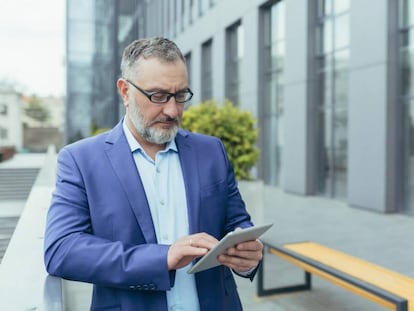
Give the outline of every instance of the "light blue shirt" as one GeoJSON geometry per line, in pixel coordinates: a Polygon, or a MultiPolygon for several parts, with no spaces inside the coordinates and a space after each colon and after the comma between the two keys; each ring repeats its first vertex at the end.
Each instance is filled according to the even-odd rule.
{"type": "MultiPolygon", "coordinates": [[[[189,229],[185,188],[177,147],[174,140],[167,144],[166,148],[156,154],[155,160],[151,159],[133,136],[126,124],[124,118],[123,129],[130,147],[133,154],[134,160],[142,181],[150,209],[158,243],[170,245],[179,238],[189,234],[189,229]]],[[[175,284],[173,288],[166,292],[168,305],[168,309],[172,311],[178,310],[183,311],[195,311],[199,310],[199,304],[194,275],[185,273],[192,265],[191,264],[176,271],[175,284]]]]}

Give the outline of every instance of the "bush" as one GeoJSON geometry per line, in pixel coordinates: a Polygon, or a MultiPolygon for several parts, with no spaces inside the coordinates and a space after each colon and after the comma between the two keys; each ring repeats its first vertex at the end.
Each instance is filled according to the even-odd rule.
{"type": "Polygon", "coordinates": [[[95,130],[94,130],[91,135],[94,136],[98,135],[105,132],[109,131],[112,128],[99,128],[95,130]]]}
{"type": "Polygon", "coordinates": [[[230,101],[226,101],[221,107],[215,101],[207,101],[198,105],[192,106],[184,112],[182,123],[182,127],[192,132],[200,133],[215,136],[222,140],[226,149],[230,161],[234,168],[236,179],[241,180],[243,179],[248,180],[252,179],[250,175],[251,168],[255,165],[259,155],[259,149],[255,146],[258,136],[258,131],[255,118],[249,112],[243,111],[233,105],[230,101]]]}

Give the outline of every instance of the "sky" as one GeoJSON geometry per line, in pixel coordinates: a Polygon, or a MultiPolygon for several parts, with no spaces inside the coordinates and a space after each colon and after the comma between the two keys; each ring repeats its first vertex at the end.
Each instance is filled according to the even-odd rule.
{"type": "Polygon", "coordinates": [[[16,85],[18,90],[27,95],[50,96],[64,96],[65,87],[65,0],[0,0],[0,79],[16,85]]]}

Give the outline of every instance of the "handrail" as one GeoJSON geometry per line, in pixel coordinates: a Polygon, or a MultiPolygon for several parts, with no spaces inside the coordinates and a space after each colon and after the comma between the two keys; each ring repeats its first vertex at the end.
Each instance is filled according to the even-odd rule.
{"type": "Polygon", "coordinates": [[[39,173],[33,186],[0,266],[0,310],[42,310],[49,311],[64,310],[62,284],[61,279],[48,275],[45,269],[43,261],[43,242],[47,210],[49,206],[52,193],[54,189],[56,170],[56,150],[52,145],[48,150],[44,164],[39,173]]]}

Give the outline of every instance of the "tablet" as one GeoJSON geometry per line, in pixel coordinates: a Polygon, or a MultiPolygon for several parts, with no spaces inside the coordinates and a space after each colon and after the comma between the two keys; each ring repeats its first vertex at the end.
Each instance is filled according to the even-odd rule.
{"type": "Polygon", "coordinates": [[[250,227],[240,230],[230,232],[224,237],[220,240],[218,244],[214,247],[186,272],[190,274],[198,272],[217,266],[222,264],[217,260],[218,256],[223,253],[229,248],[234,246],[239,243],[247,241],[255,240],[259,237],[270,228],[274,224],[268,224],[264,225],[250,227]]]}

